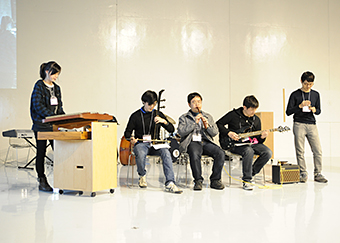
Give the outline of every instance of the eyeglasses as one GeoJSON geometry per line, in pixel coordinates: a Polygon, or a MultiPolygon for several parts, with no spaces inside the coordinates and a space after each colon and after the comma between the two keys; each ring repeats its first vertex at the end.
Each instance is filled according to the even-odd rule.
{"type": "Polygon", "coordinates": [[[303,81],[305,82],[301,83],[306,86],[312,86],[315,84],[312,82],[303,81]]]}

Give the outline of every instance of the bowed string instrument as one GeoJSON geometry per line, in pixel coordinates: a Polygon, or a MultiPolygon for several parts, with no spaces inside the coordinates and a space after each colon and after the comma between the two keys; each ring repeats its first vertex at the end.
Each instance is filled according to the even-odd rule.
{"type": "MultiPolygon", "coordinates": [[[[161,108],[165,108],[165,106],[161,106],[161,102],[164,102],[165,100],[166,99],[161,99],[162,94],[165,90],[163,89],[159,91],[158,95],[157,106],[156,115],[155,117],[159,116],[159,113],[161,108]]],[[[152,142],[153,142],[154,145],[157,142],[165,142],[163,141],[158,141],[156,140],[157,136],[158,133],[157,133],[159,125],[160,124],[155,124],[154,131],[154,138],[152,142]]]]}

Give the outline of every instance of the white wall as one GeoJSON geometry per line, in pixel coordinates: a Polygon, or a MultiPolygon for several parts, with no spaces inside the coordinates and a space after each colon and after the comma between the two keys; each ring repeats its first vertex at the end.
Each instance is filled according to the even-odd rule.
{"type": "MultiPolygon", "coordinates": [[[[232,108],[241,106],[244,95],[253,94],[260,100],[259,111],[273,111],[275,118],[274,125],[292,126],[292,117],[288,117],[284,123],[283,100],[288,101],[289,94],[300,86],[299,79],[303,71],[310,70],[316,75],[314,89],[321,92],[322,112],[317,118],[324,156],[340,157],[340,152],[337,148],[338,130],[340,115],[336,112],[340,88],[339,76],[336,72],[339,68],[340,42],[340,2],[336,0],[286,0],[171,0],[63,0],[55,1],[33,0],[17,0],[17,40],[18,78],[17,89],[0,91],[0,131],[16,128],[30,128],[29,101],[33,85],[38,78],[39,66],[43,62],[55,59],[63,68],[58,82],[61,86],[65,111],[69,113],[88,111],[113,114],[119,120],[118,140],[122,135],[130,114],[141,106],[140,97],[144,91],[165,89],[163,96],[166,100],[163,112],[175,119],[188,110],[186,99],[188,92],[197,91],[203,95],[203,109],[213,115],[216,120],[232,108]],[[283,88],[287,94],[283,98],[283,88]]],[[[275,158],[294,157],[293,137],[291,133],[275,134],[275,158]]],[[[4,158],[8,142],[7,138],[0,137],[0,159],[4,158]]]]}

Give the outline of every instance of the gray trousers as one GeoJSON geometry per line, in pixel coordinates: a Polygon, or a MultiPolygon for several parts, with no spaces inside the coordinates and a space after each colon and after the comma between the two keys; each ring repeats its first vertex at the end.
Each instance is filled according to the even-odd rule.
{"type": "Polygon", "coordinates": [[[322,167],[322,150],[318,132],[316,124],[309,124],[294,122],[293,127],[294,138],[297,162],[300,167],[300,172],[307,172],[304,154],[305,152],[305,138],[306,138],[311,148],[313,155],[314,169],[314,173],[321,173],[322,167]]]}

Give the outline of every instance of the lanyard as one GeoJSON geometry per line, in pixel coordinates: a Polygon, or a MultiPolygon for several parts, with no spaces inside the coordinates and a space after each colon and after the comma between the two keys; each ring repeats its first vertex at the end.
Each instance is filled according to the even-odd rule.
{"type": "Polygon", "coordinates": [[[55,97],[54,87],[47,87],[48,91],[49,90],[51,97],[55,97]]]}
{"type": "Polygon", "coordinates": [[[54,89],[54,85],[50,86],[45,84],[48,91],[49,91],[50,95],[50,101],[52,106],[55,106],[54,110],[54,114],[57,114],[58,104],[57,98],[56,98],[54,89]],[[56,100],[57,103],[52,103],[52,100],[56,100]]]}
{"type": "MultiPolygon", "coordinates": [[[[252,129],[254,125],[255,120],[255,116],[252,117],[253,121],[253,122],[248,121],[251,119],[246,118],[245,121],[246,123],[250,124],[249,131],[252,131],[252,129]]],[[[241,123],[242,117],[240,114],[239,126],[240,130],[243,128],[241,123]]],[[[251,118],[250,116],[249,118],[251,118]]]]}
{"type": "MultiPolygon", "coordinates": [[[[310,91],[308,96],[308,100],[311,101],[310,97],[311,95],[311,91],[310,91]]],[[[302,97],[304,102],[305,101],[304,94],[303,90],[302,92],[302,97]]]]}
{"type": "MultiPolygon", "coordinates": [[[[143,114],[142,109],[141,111],[141,115],[143,127],[143,134],[146,135],[147,135],[145,131],[145,126],[143,114]]],[[[152,122],[153,120],[153,110],[151,113],[151,117],[150,122],[148,134],[150,134],[152,122]]]]}

